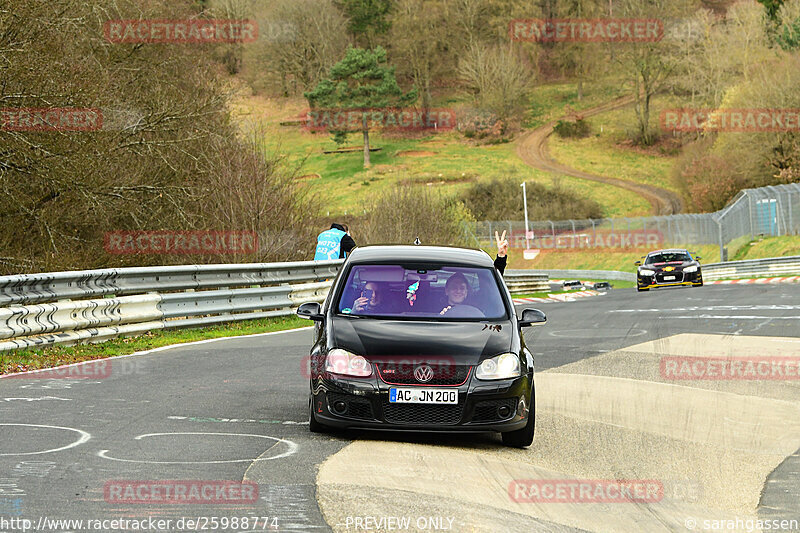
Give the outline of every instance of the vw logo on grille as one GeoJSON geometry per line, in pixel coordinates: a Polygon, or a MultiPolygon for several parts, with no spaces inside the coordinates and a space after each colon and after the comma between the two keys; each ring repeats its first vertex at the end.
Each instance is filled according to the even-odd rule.
{"type": "Polygon", "coordinates": [[[433,370],[430,366],[426,365],[419,365],[414,371],[414,376],[416,380],[420,382],[425,383],[431,380],[434,375],[433,370]]]}

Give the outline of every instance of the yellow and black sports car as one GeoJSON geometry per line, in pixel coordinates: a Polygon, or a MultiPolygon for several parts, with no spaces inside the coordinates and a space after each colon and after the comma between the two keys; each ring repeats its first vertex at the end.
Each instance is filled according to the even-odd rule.
{"type": "Polygon", "coordinates": [[[635,263],[638,268],[637,273],[637,291],[646,291],[652,288],[676,286],[687,286],[698,287],[703,285],[702,275],[699,256],[694,256],[685,249],[669,249],[650,252],[643,260],[635,263]]]}

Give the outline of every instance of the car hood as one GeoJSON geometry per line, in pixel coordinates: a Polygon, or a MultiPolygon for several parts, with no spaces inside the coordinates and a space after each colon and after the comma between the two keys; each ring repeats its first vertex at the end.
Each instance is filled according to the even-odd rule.
{"type": "Polygon", "coordinates": [[[488,324],[477,322],[455,322],[409,321],[346,318],[334,317],[331,321],[330,339],[332,347],[341,348],[366,357],[372,361],[409,357],[420,358],[445,356],[452,359],[455,364],[466,365],[475,365],[486,357],[508,352],[511,348],[514,334],[510,321],[506,321],[488,324]]]}
{"type": "Polygon", "coordinates": [[[662,271],[668,268],[671,268],[671,270],[680,271],[687,267],[700,264],[695,261],[689,261],[687,262],[671,262],[648,264],[640,266],[639,269],[646,269],[658,271],[662,271]]]}

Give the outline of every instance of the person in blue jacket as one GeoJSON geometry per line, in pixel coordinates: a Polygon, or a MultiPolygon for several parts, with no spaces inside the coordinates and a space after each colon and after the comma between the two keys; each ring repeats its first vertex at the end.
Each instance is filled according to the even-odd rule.
{"type": "Polygon", "coordinates": [[[346,225],[333,223],[330,229],[319,234],[314,259],[315,261],[324,260],[331,260],[345,258],[347,253],[356,247],[356,243],[349,234],[349,231],[346,225]]]}

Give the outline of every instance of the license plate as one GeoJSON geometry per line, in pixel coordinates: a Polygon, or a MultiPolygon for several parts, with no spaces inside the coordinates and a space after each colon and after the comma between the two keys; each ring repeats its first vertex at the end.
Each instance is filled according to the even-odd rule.
{"type": "Polygon", "coordinates": [[[671,281],[676,280],[676,276],[664,276],[663,280],[664,279],[666,281],[671,281]]]}
{"type": "Polygon", "coordinates": [[[458,390],[452,389],[436,389],[414,388],[390,388],[389,395],[389,399],[390,403],[410,403],[433,404],[458,404],[458,390]]]}

